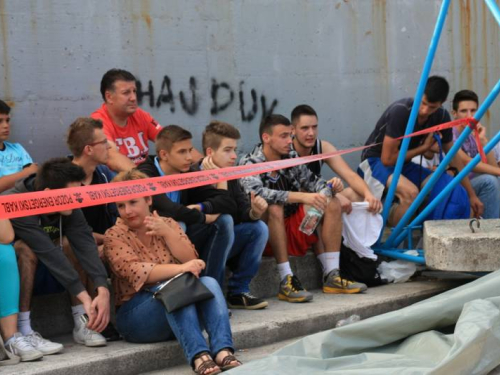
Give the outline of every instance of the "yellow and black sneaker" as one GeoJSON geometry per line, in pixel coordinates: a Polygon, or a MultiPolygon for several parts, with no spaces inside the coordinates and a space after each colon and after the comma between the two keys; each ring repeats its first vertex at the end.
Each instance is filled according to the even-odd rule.
{"type": "Polygon", "coordinates": [[[280,288],[278,296],[279,300],[281,300],[293,303],[300,303],[305,302],[312,301],[313,295],[309,292],[303,288],[298,278],[294,275],[287,275],[285,279],[280,283],[280,288]]]}
{"type": "Polygon", "coordinates": [[[329,294],[354,294],[363,292],[368,289],[365,284],[349,280],[341,277],[338,269],[334,269],[324,277],[323,286],[323,292],[329,294]]]}

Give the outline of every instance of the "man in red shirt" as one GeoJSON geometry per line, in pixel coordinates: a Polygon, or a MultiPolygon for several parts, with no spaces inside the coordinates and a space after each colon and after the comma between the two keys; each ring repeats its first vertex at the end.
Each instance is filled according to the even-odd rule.
{"type": "Polygon", "coordinates": [[[149,153],[148,141],[154,141],[161,127],[151,115],[138,107],[136,91],[136,79],[130,72],[119,69],[112,69],[105,73],[101,81],[101,92],[104,102],[101,107],[91,114],[91,117],[102,121],[104,133],[112,147],[109,153],[108,167],[116,171],[123,171],[133,168],[145,160],[149,153]]]}

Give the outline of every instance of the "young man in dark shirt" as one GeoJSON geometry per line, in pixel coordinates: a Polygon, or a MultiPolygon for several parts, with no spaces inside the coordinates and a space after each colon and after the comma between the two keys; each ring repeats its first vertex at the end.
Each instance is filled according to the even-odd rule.
{"type": "MultiPolygon", "coordinates": [[[[227,300],[229,307],[237,309],[249,309],[253,310],[267,307],[268,303],[250,294],[249,286],[253,277],[257,274],[264,249],[268,239],[268,226],[259,219],[266,210],[268,206],[266,201],[252,192],[250,198],[244,191],[238,179],[228,181],[224,181],[217,184],[217,188],[227,191],[238,206],[237,214],[233,215],[235,240],[229,255],[228,264],[233,276],[228,280],[228,293],[227,300]]],[[[216,121],[212,121],[205,129],[203,134],[202,145],[205,156],[201,163],[202,170],[207,170],[231,167],[236,164],[237,154],[236,155],[237,142],[240,137],[238,129],[227,123],[216,121]]]]}
{"type": "MultiPolygon", "coordinates": [[[[46,214],[42,214],[11,219],[17,240],[15,244],[18,256],[21,282],[20,311],[29,312],[33,288],[45,291],[46,285],[40,285],[35,278],[35,271],[39,262],[49,271],[51,275],[72,295],[72,308],[75,325],[73,336],[75,342],[88,346],[99,346],[106,345],[106,339],[99,334],[108,324],[110,316],[110,296],[107,284],[107,273],[99,257],[93,234],[80,209],[75,209],[46,214]],[[86,313],[89,318],[88,324],[83,323],[80,317],[86,313]]],[[[85,174],[82,168],[74,164],[68,158],[56,158],[48,161],[42,165],[37,174],[18,181],[12,189],[5,191],[3,195],[76,187],[80,186],[85,174]]],[[[29,318],[21,331],[24,335],[34,334],[33,342],[41,347],[34,346],[45,354],[50,354],[57,350],[38,335],[32,331],[29,318]],[[43,346],[47,346],[47,353],[44,353],[43,346]]]]}
{"type": "MultiPolygon", "coordinates": [[[[170,217],[179,222],[186,229],[186,233],[199,253],[201,258],[206,262],[205,275],[215,278],[222,288],[226,263],[230,251],[234,241],[234,228],[232,216],[236,214],[237,208],[236,204],[227,192],[207,185],[153,196],[153,208],[162,216],[170,217]]],[[[139,170],[151,177],[155,177],[180,174],[187,172],[199,170],[197,165],[193,166],[193,153],[192,136],[190,132],[176,125],[171,125],[162,129],[156,139],[157,157],[151,156],[143,163],[138,166],[139,170]]]]}
{"type": "MultiPolygon", "coordinates": [[[[82,167],[85,173],[85,178],[82,182],[83,185],[90,185],[110,183],[115,174],[105,165],[109,158],[109,150],[111,147],[103,131],[102,121],[91,118],[83,117],[77,119],[70,125],[67,138],[67,144],[73,156],[72,160],[74,164],[82,167]]],[[[102,259],[102,249],[105,231],[114,225],[118,216],[115,203],[110,203],[82,208],[82,212],[93,231],[93,235],[99,248],[99,253],[102,259]]]]}
{"type": "MultiPolygon", "coordinates": [[[[396,101],[385,110],[365,144],[382,143],[366,149],[362,152],[362,161],[357,172],[364,178],[370,189],[378,199],[382,198],[385,189],[390,186],[395,165],[398,157],[400,145],[402,141],[397,139],[405,134],[413,103],[413,98],[407,98],[396,101]]],[[[414,156],[421,155],[430,150],[436,142],[432,133],[426,135],[416,136],[411,138],[402,172],[397,184],[396,193],[399,203],[392,209],[387,222],[393,226],[397,224],[418,194],[422,183],[432,172],[410,161],[414,156]]],[[[449,91],[449,84],[443,77],[433,76],[428,79],[413,132],[451,121],[450,115],[441,105],[446,101],[449,91]]],[[[471,206],[476,215],[482,215],[483,205],[472,188],[467,178],[461,181],[469,196],[471,206]]],[[[448,153],[453,144],[453,137],[451,129],[444,129],[440,134],[443,150],[448,153]]],[[[452,163],[454,167],[461,169],[463,165],[459,158],[455,157],[452,163]]]]}
{"type": "MultiPolygon", "coordinates": [[[[82,117],[77,119],[70,125],[67,137],[67,144],[73,156],[71,158],[73,163],[83,168],[86,176],[81,185],[88,185],[105,184],[111,182],[115,174],[106,165],[109,158],[109,151],[111,147],[103,130],[103,125],[101,121],[88,117],[82,117]]],[[[92,229],[93,235],[98,248],[100,258],[104,261],[103,250],[104,233],[115,224],[118,214],[115,203],[104,204],[81,208],[87,222],[92,229]]],[[[110,322],[108,326],[102,333],[108,342],[118,340],[121,338],[110,322]]]]}

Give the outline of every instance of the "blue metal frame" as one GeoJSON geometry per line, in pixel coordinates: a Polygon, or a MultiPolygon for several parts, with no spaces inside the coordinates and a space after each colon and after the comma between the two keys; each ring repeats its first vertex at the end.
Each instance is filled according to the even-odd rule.
{"type": "Polygon", "coordinates": [[[401,260],[410,261],[416,263],[425,265],[425,260],[424,253],[422,249],[418,249],[419,256],[416,256],[403,253],[409,249],[404,250],[400,249],[379,249],[375,252],[379,255],[385,256],[396,259],[401,260]]]}
{"type": "MultiPolygon", "coordinates": [[[[415,96],[414,101],[406,129],[405,135],[411,134],[413,131],[415,122],[416,122],[420,105],[424,94],[425,87],[432,65],[444,24],[449,6],[451,0],[444,0],[441,7],[429,48],[415,96]]],[[[402,170],[410,140],[410,138],[404,138],[402,142],[393,175],[391,184],[387,193],[382,214],[383,218],[383,225],[378,242],[380,243],[387,221],[389,213],[395,194],[398,181],[402,170]]]]}
{"type": "MultiPolygon", "coordinates": [[[[441,200],[445,198],[451,191],[457,185],[464,179],[481,160],[481,157],[478,153],[440,193],[410,224],[409,227],[419,225],[431,212],[441,200]]],[[[497,97],[500,92],[500,79],[478,110],[474,118],[479,121],[489,107],[497,97]]],[[[500,132],[498,132],[487,144],[484,148],[485,153],[489,153],[500,140],[500,132]]],[[[394,242],[396,246],[404,240],[406,228],[404,229],[394,242]]],[[[468,126],[462,133],[470,134],[471,130],[468,126]]],[[[459,144],[460,138],[458,139],[454,146],[459,144]]]]}
{"type": "Polygon", "coordinates": [[[496,3],[495,0],[485,0],[485,2],[489,8],[497,22],[500,26],[500,9],[496,3]]]}
{"type": "MultiPolygon", "coordinates": [[[[405,233],[408,229],[405,226],[419,207],[427,195],[432,189],[440,177],[446,170],[449,164],[460,149],[463,143],[468,137],[472,131],[470,127],[466,127],[458,139],[454,142],[453,146],[439,165],[413,202],[403,216],[383,246],[383,248],[397,246],[401,241],[401,237],[405,237],[405,233]]],[[[429,205],[435,207],[444,196],[438,200],[438,199],[443,194],[439,194],[429,205]]]]}
{"type": "MultiPolygon", "coordinates": [[[[374,248],[376,253],[394,258],[408,260],[425,265],[423,250],[418,250],[419,256],[408,255],[403,253],[406,249],[395,248],[408,236],[408,249],[413,248],[412,239],[412,230],[421,228],[420,224],[427,217],[440,201],[444,199],[458,183],[460,183],[481,160],[480,155],[476,155],[438,196],[407,226],[408,222],[416,211],[439,178],[445,171],[448,165],[461,147],[462,143],[466,140],[472,131],[468,126],[462,133],[432,176],[383,245],[379,247],[383,232],[387,221],[389,210],[393,201],[397,185],[406,156],[410,139],[406,138],[402,142],[391,184],[385,201],[383,213],[383,227],[377,244],[374,248]]],[[[413,130],[419,107],[422,99],[425,86],[446,17],[450,0],[443,1],[422,73],[405,134],[410,134],[413,130]]],[[[500,93],[500,79],[493,89],[475,114],[474,118],[479,121],[500,93]]],[[[484,0],[497,21],[500,26],[500,9],[494,0],[484,0]]],[[[500,131],[484,148],[486,153],[490,152],[500,140],[500,131]]]]}

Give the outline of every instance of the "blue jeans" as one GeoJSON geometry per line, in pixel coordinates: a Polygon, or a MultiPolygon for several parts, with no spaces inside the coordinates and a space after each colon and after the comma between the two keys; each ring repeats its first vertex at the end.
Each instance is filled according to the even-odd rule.
{"type": "Polygon", "coordinates": [[[200,279],[214,295],[214,298],[187,306],[172,313],[168,313],[162,303],[154,298],[150,292],[140,291],[130,300],[125,303],[118,309],[116,318],[117,328],[126,341],[138,343],[149,343],[169,340],[176,337],[183,349],[189,365],[192,365],[193,359],[197,354],[205,351],[211,353],[213,357],[222,349],[229,348],[234,351],[227,307],[221,290],[215,279],[208,277],[201,277],[200,279]],[[203,327],[209,335],[210,349],[208,346],[202,332],[203,327]]]}
{"type": "Polygon", "coordinates": [[[488,219],[498,219],[500,216],[500,180],[495,176],[487,174],[482,174],[474,177],[470,180],[472,186],[476,194],[483,204],[484,206],[483,218],[488,219]]]}
{"type": "Polygon", "coordinates": [[[212,277],[217,280],[222,290],[223,287],[225,268],[228,257],[234,241],[234,226],[232,216],[225,214],[220,216],[213,224],[194,224],[187,227],[186,234],[194,245],[199,254],[200,258],[206,262],[206,267],[202,275],[212,277]]]}
{"type": "Polygon", "coordinates": [[[258,221],[241,223],[234,226],[235,239],[229,255],[228,265],[234,275],[228,280],[228,294],[233,295],[249,292],[249,286],[253,277],[257,274],[265,247],[267,242],[269,233],[267,225],[263,222],[259,220],[258,221]]]}

